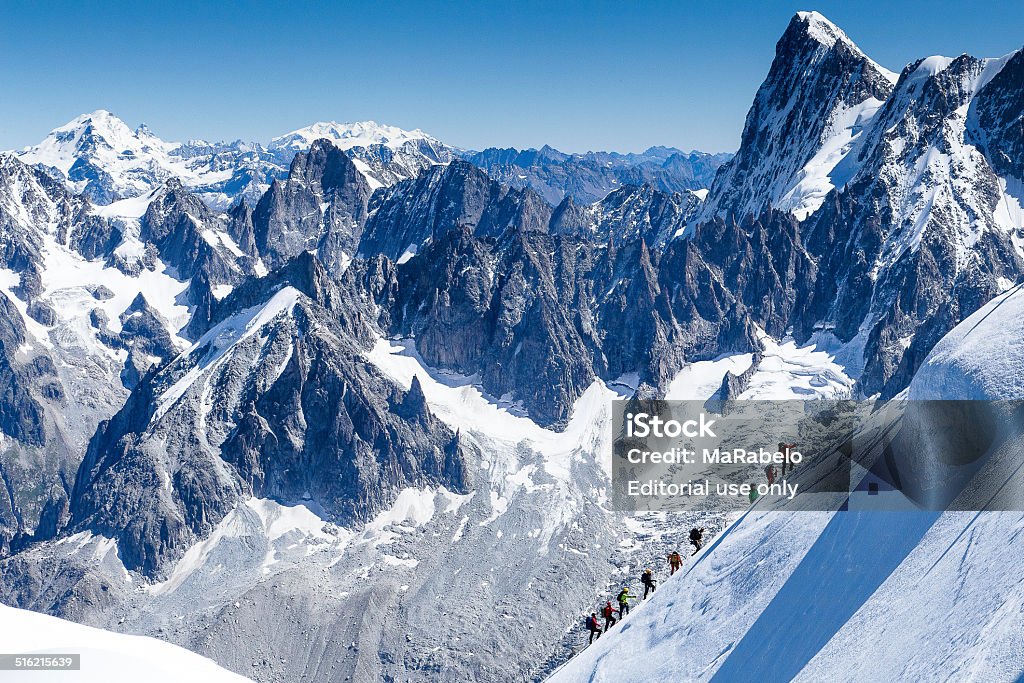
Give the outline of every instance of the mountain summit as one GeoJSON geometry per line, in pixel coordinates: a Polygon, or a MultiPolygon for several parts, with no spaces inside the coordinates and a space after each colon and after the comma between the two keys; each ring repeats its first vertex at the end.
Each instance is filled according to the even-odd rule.
{"type": "Polygon", "coordinates": [[[733,215],[738,219],[759,215],[770,207],[792,212],[800,221],[818,209],[831,188],[842,185],[842,179],[832,176],[836,165],[850,152],[857,137],[892,91],[897,76],[871,60],[837,27],[817,12],[797,12],[777,44],[775,58],[747,116],[739,152],[717,175],[700,219],[706,220],[718,216],[733,215]]]}

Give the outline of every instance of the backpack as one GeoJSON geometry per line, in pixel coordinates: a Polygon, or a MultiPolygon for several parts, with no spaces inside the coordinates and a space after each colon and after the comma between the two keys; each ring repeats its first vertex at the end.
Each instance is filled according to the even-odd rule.
{"type": "Polygon", "coordinates": [[[592,616],[588,616],[585,622],[588,630],[597,630],[598,626],[596,618],[592,616]]]}
{"type": "Polygon", "coordinates": [[[691,541],[701,540],[702,534],[701,530],[695,528],[690,531],[689,536],[691,541]]]}

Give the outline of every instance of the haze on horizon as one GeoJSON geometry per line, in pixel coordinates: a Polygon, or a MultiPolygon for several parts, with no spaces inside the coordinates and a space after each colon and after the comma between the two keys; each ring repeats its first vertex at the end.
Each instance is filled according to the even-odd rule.
{"type": "Polygon", "coordinates": [[[375,4],[206,6],[188,2],[154,4],[28,3],[7,7],[0,31],[0,88],[6,102],[0,122],[0,149],[20,148],[40,141],[50,130],[85,112],[107,108],[133,127],[144,121],[160,138],[263,141],[317,121],[372,120],[409,129],[420,128],[447,143],[472,150],[493,146],[539,147],[547,143],[569,153],[590,150],[640,151],[655,144],[714,152],[735,150],[750,101],[769,67],[776,42],[795,11],[815,8],[841,27],[869,56],[895,72],[916,58],[934,54],[999,56],[1021,47],[1024,4],[988,2],[983,11],[951,0],[913,0],[894,11],[882,2],[742,2],[724,6],[694,3],[651,2],[638,9],[607,1],[558,6],[533,0],[505,4],[402,1],[375,4]]]}

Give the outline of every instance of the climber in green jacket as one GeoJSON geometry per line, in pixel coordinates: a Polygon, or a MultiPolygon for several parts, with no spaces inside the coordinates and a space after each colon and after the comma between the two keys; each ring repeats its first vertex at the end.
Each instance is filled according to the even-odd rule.
{"type": "Polygon", "coordinates": [[[623,588],[617,597],[619,608],[620,619],[624,617],[629,611],[629,605],[628,600],[633,597],[629,592],[628,586],[623,588]]]}

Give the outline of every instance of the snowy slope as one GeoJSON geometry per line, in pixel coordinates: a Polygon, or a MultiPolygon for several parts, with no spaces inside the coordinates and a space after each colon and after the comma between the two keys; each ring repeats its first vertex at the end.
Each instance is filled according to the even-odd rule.
{"type": "Polygon", "coordinates": [[[985,400],[1024,400],[1024,384],[1021,380],[1024,363],[1024,289],[1018,286],[991,301],[956,327],[936,344],[911,383],[909,397],[916,400],[949,399],[985,400]]]}
{"type": "Polygon", "coordinates": [[[1016,680],[1024,668],[1019,636],[1024,585],[1004,554],[1024,522],[1021,513],[966,514],[854,512],[836,513],[762,513],[755,508],[722,534],[683,573],[666,581],[649,601],[554,676],[553,683],[670,680],[697,681],[871,680],[1016,680]]]}
{"type": "MultiPolygon", "coordinates": [[[[607,446],[610,438],[610,401],[622,397],[599,380],[594,381],[577,401],[570,422],[562,432],[541,427],[515,410],[515,406],[504,401],[489,400],[476,384],[478,378],[461,376],[453,373],[430,373],[410,342],[402,345],[380,339],[367,356],[370,361],[403,387],[410,385],[414,376],[419,378],[425,395],[432,411],[452,428],[466,430],[480,440],[486,452],[513,454],[517,448],[529,447],[543,454],[543,471],[566,487],[570,486],[573,461],[598,456],[606,472],[610,472],[610,450],[607,446]]],[[[519,485],[532,486],[530,471],[506,472],[519,485]]],[[[510,467],[505,463],[494,462],[490,467],[510,467]]]]}
{"type": "MultiPolygon", "coordinates": [[[[670,680],[695,681],[809,681],[946,680],[1017,681],[1024,670],[1024,651],[1020,635],[1024,622],[1024,584],[1019,575],[1015,541],[1024,525],[1024,515],[1018,512],[890,512],[868,511],[782,513],[762,510],[759,502],[716,538],[682,573],[665,581],[651,600],[550,678],[553,683],[670,680]]],[[[911,399],[1021,399],[1019,378],[1024,359],[1019,341],[1024,327],[1024,298],[1019,287],[1000,296],[959,325],[939,342],[910,387],[911,399]]],[[[712,389],[714,376],[726,368],[739,373],[750,361],[738,357],[689,366],[681,375],[712,389]]],[[[1021,473],[1009,467],[1003,475],[1011,490],[1021,485],[1021,473]]]]}
{"type": "Polygon", "coordinates": [[[709,680],[733,645],[740,641],[813,544],[815,538],[828,521],[828,513],[804,513],[794,521],[775,513],[754,514],[743,518],[727,530],[680,574],[663,581],[653,597],[637,608],[622,622],[574,659],[550,679],[551,683],[583,682],[616,683],[674,680],[679,681],[709,680]],[[786,553],[772,552],[778,544],[786,547],[786,553]],[[766,537],[773,540],[772,546],[763,542],[766,537]]]}
{"type": "MultiPolygon", "coordinates": [[[[178,145],[160,140],[145,128],[141,127],[133,131],[121,120],[106,110],[97,110],[80,116],[50,132],[44,140],[38,144],[21,150],[17,154],[26,164],[40,164],[55,168],[68,175],[79,160],[87,155],[113,171],[120,171],[130,184],[131,174],[147,167],[150,161],[169,165],[169,152],[178,145]]],[[[133,189],[141,189],[145,184],[136,184],[133,189]]]]}
{"type": "MultiPolygon", "coordinates": [[[[761,359],[746,388],[737,398],[745,400],[805,400],[811,398],[835,399],[848,397],[853,393],[854,380],[849,369],[836,360],[842,349],[835,344],[828,345],[825,339],[816,338],[813,342],[801,346],[790,338],[780,342],[761,332],[759,336],[764,347],[761,359]]],[[[665,400],[702,400],[710,398],[720,390],[726,372],[739,376],[751,367],[753,357],[750,353],[727,355],[711,361],[700,361],[688,364],[671,381],[664,396],[665,400]]]]}
{"type": "MultiPolygon", "coordinates": [[[[301,295],[294,287],[283,287],[265,304],[244,310],[213,327],[172,363],[170,371],[174,373],[175,381],[163,390],[155,407],[154,420],[158,420],[187,393],[201,397],[204,409],[209,409],[205,402],[212,390],[210,383],[217,374],[225,359],[229,359],[238,346],[255,336],[259,338],[261,349],[267,342],[265,329],[272,323],[292,313],[301,295]],[[182,372],[176,372],[178,367],[188,368],[182,372]]],[[[282,359],[278,359],[277,374],[267,377],[268,384],[272,384],[290,359],[290,350],[284,350],[282,359]]],[[[263,348],[260,360],[271,355],[269,349],[263,348]]]]}
{"type": "Polygon", "coordinates": [[[154,683],[179,683],[184,680],[206,683],[242,683],[250,680],[219,667],[211,660],[179,647],[153,638],[125,635],[89,627],[38,613],[0,605],[0,639],[5,653],[48,654],[81,654],[81,670],[72,672],[45,672],[21,673],[5,672],[3,680],[62,681],[71,680],[84,683],[137,683],[142,680],[154,683]]]}
{"type": "MultiPolygon", "coordinates": [[[[1018,183],[1013,177],[997,177],[981,147],[988,132],[978,129],[975,110],[978,96],[1017,53],[998,58],[980,59],[964,55],[955,59],[933,55],[905,68],[892,95],[865,134],[860,168],[854,175],[849,167],[842,172],[852,175],[851,182],[872,188],[876,196],[883,195],[891,212],[886,221],[891,225],[878,270],[896,262],[906,249],[916,250],[929,232],[943,230],[945,239],[955,240],[959,253],[958,266],[968,261],[968,254],[987,229],[1010,234],[1024,227],[1019,201],[1012,191],[1018,183]]],[[[1011,239],[1022,254],[1020,238],[1016,236],[1011,239]]]]}
{"type": "MultiPolygon", "coordinates": [[[[117,380],[129,352],[109,342],[110,336],[122,333],[127,309],[141,296],[150,305],[178,349],[186,344],[178,335],[190,315],[189,307],[181,302],[188,283],[177,279],[158,258],[131,274],[115,267],[102,258],[86,258],[81,237],[76,233],[79,226],[89,220],[90,205],[80,198],[68,196],[59,185],[45,182],[20,161],[7,156],[0,158],[0,214],[6,218],[5,232],[0,239],[13,238],[23,242],[31,258],[26,264],[17,259],[0,264],[0,288],[21,314],[29,338],[24,352],[45,352],[55,360],[56,369],[70,401],[60,413],[74,442],[82,448],[100,419],[107,419],[125,399],[124,387],[117,380]],[[51,313],[49,317],[29,314],[37,306],[51,313]],[[19,289],[24,284],[31,284],[31,297],[19,289]]],[[[141,261],[145,246],[128,234],[113,253],[124,261],[141,261]]]]}

